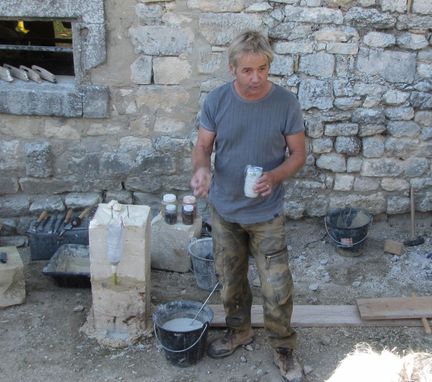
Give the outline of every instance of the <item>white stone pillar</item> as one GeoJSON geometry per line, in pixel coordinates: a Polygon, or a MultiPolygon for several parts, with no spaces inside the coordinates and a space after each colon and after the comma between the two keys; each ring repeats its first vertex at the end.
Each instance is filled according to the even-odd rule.
{"type": "Polygon", "coordinates": [[[112,347],[124,347],[137,341],[147,330],[152,328],[150,317],[150,254],[151,216],[150,207],[139,205],[122,205],[116,202],[111,202],[107,204],[100,204],[89,226],[89,241],[90,267],[92,290],[92,309],[82,330],[88,335],[97,339],[99,343],[112,347]],[[118,224],[121,218],[124,223],[123,253],[117,268],[117,284],[114,283],[112,276],[112,268],[107,256],[107,237],[108,225],[114,223],[118,224]]]}

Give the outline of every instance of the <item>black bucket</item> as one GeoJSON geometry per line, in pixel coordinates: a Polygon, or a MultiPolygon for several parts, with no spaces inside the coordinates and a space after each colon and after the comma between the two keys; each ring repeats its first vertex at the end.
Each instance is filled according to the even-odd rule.
{"type": "Polygon", "coordinates": [[[324,220],[327,233],[337,247],[354,251],[361,249],[367,237],[369,227],[372,222],[372,215],[363,209],[351,208],[347,207],[330,211],[327,215],[324,220]]]}
{"type": "Polygon", "coordinates": [[[204,356],[209,325],[213,318],[213,311],[208,306],[204,306],[196,318],[195,323],[201,323],[200,327],[192,326],[190,330],[184,327],[175,331],[163,326],[175,319],[193,319],[201,307],[203,303],[192,301],[182,300],[184,301],[175,301],[159,305],[153,315],[154,329],[155,335],[159,343],[164,350],[166,359],[173,365],[181,367],[187,367],[195,364],[204,356]]]}

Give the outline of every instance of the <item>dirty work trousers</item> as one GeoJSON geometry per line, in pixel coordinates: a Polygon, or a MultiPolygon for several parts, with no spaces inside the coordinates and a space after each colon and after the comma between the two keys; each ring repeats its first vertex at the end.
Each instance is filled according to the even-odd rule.
{"type": "Polygon", "coordinates": [[[293,282],[288,263],[287,245],[283,217],[279,215],[269,222],[250,224],[239,224],[226,221],[211,207],[213,247],[216,273],[219,281],[222,285],[221,296],[226,316],[227,327],[237,330],[245,330],[251,326],[251,317],[252,295],[247,275],[250,255],[254,257],[261,282],[261,288],[263,299],[264,327],[268,335],[270,345],[274,348],[294,348],[296,344],[296,334],[290,325],[293,306],[293,282]]]}

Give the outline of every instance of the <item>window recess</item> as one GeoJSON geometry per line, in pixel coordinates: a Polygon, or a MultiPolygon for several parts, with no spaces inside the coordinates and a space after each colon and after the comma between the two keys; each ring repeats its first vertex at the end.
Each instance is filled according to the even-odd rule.
{"type": "Polygon", "coordinates": [[[35,65],[49,71],[55,75],[64,75],[75,76],[74,63],[74,54],[72,40],[72,25],[70,21],[64,20],[35,21],[15,19],[16,20],[0,20],[0,65],[8,64],[18,68],[22,65],[29,68],[35,65]]]}

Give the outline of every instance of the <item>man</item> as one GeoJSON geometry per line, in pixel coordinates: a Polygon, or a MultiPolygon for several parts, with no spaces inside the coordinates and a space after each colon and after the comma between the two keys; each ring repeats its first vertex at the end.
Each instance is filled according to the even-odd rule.
{"type": "Polygon", "coordinates": [[[208,345],[209,357],[218,358],[230,355],[239,347],[253,342],[251,315],[252,295],[247,276],[249,255],[254,256],[260,278],[263,298],[264,326],[274,353],[274,360],[285,380],[298,382],[302,380],[302,370],[293,353],[296,341],[296,335],[290,324],[293,306],[293,284],[289,266],[283,214],[283,181],[293,176],[304,165],[306,156],[303,119],[299,103],[293,94],[268,80],[269,68],[273,58],[273,52],[267,39],[256,31],[247,31],[235,38],[229,49],[229,68],[236,79],[208,93],[203,106],[197,142],[192,153],[194,172],[190,183],[197,197],[209,197],[212,220],[212,234],[216,273],[222,286],[221,295],[226,315],[227,334],[208,345]],[[246,197],[244,193],[244,173],[247,165],[263,167],[263,172],[252,190],[259,195],[255,198],[246,197]],[[211,157],[214,148],[215,152],[214,173],[211,177],[211,157]]]}

